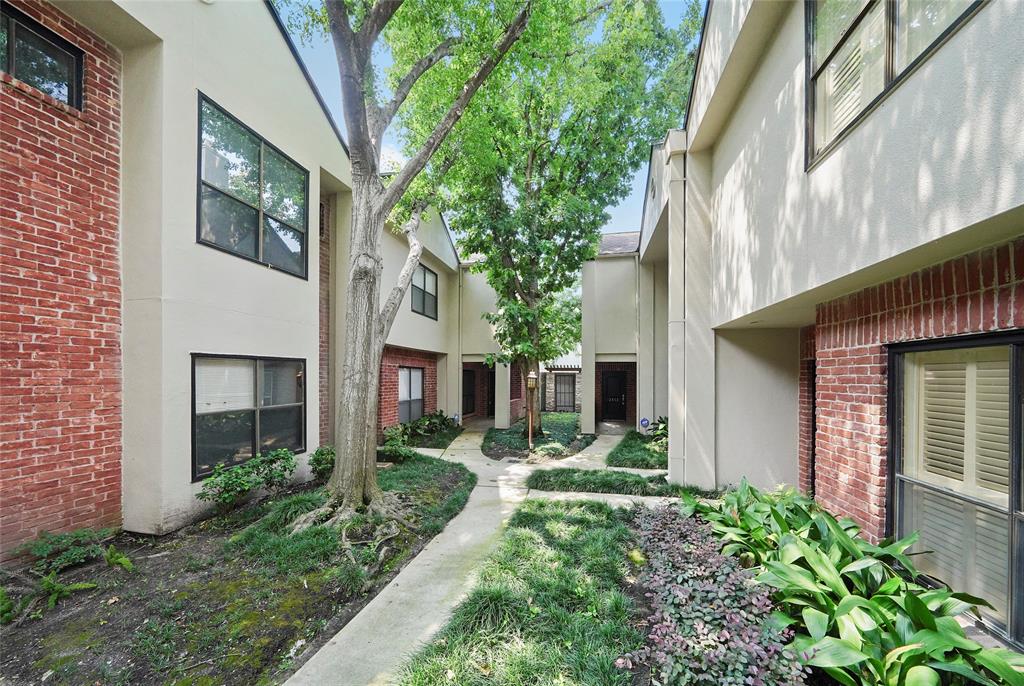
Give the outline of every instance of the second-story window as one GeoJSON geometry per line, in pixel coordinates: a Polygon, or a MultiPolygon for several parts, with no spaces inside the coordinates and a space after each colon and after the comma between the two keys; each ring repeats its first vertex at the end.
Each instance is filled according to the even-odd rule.
{"type": "Polygon", "coordinates": [[[436,320],[438,316],[437,303],[437,274],[422,265],[418,265],[413,275],[412,288],[412,311],[436,320]]]}
{"type": "Polygon", "coordinates": [[[308,172],[240,122],[206,98],[200,97],[200,167],[197,241],[302,277],[307,273],[307,238],[308,172]]]}
{"type": "Polygon", "coordinates": [[[38,90],[70,106],[81,110],[84,55],[83,51],[29,17],[3,3],[0,7],[0,69],[38,90]]]}
{"type": "Polygon", "coordinates": [[[809,159],[816,157],[853,126],[856,120],[930,52],[935,49],[981,4],[981,0],[807,0],[808,34],[810,41],[808,52],[810,81],[808,89],[810,125],[809,159]]]}

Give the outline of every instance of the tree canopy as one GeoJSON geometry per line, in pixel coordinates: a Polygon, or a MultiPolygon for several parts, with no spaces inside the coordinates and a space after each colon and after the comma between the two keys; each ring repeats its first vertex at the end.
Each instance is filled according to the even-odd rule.
{"type": "MultiPolygon", "coordinates": [[[[545,37],[520,46],[480,91],[438,153],[450,165],[423,180],[441,189],[441,201],[464,253],[474,255],[474,269],[484,272],[498,295],[497,310],[487,316],[495,325],[502,361],[514,363],[552,359],[574,347],[579,337],[570,320],[580,312],[564,294],[577,282],[583,262],[594,256],[599,233],[608,218],[607,209],[627,196],[633,174],[649,157],[650,143],[681,123],[688,92],[700,8],[692,1],[679,28],[667,28],[658,4],[652,0],[589,1],[572,4],[572,20],[544,26],[545,37]]],[[[435,118],[437,105],[429,88],[411,97],[401,117],[407,146],[414,149],[427,133],[427,123],[435,118]]]]}

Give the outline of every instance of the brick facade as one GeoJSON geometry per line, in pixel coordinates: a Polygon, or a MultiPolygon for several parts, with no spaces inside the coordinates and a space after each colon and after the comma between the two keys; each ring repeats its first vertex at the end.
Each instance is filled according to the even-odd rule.
{"type": "Polygon", "coordinates": [[[399,366],[423,368],[423,391],[424,415],[437,410],[437,354],[428,352],[390,346],[386,346],[382,358],[380,372],[378,416],[378,430],[399,424],[398,413],[398,370],[399,366]]]}
{"type": "Polygon", "coordinates": [[[330,319],[331,297],[330,289],[331,277],[331,245],[329,208],[323,202],[320,206],[319,225],[320,236],[319,241],[319,440],[321,445],[332,443],[333,429],[330,425],[331,400],[330,395],[330,319]]]}
{"type": "MultiPolygon", "coordinates": [[[[885,533],[887,433],[886,420],[887,367],[886,344],[1024,327],[1024,237],[1013,242],[987,248],[817,306],[814,336],[816,372],[815,494],[818,501],[831,510],[856,518],[868,536],[877,540],[885,533]]],[[[800,452],[801,474],[809,470],[810,450],[800,452]]]]}
{"type": "Polygon", "coordinates": [[[0,269],[0,323],[2,339],[0,444],[3,456],[0,466],[0,557],[8,558],[13,548],[44,530],[59,531],[88,526],[119,526],[121,519],[122,384],[121,379],[122,289],[119,247],[120,91],[121,67],[119,54],[98,37],[46,3],[15,1],[12,5],[84,50],[83,111],[72,108],[5,74],[0,74],[0,269]]]}
{"type": "Polygon", "coordinates": [[[636,423],[636,362],[596,362],[595,367],[595,416],[598,421],[603,421],[603,380],[602,375],[606,372],[626,372],[626,417],[625,422],[627,427],[635,427],[636,423]]]}

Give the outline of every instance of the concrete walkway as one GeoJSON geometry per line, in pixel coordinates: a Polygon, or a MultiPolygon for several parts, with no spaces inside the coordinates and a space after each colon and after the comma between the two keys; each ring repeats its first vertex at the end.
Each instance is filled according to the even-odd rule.
{"type": "Polygon", "coordinates": [[[285,686],[377,686],[391,683],[410,655],[428,641],[445,624],[454,608],[473,586],[475,572],[499,540],[503,523],[526,496],[572,500],[598,500],[617,507],[638,504],[656,506],[674,499],[607,494],[563,493],[527,490],[525,482],[531,471],[559,466],[592,469],[606,469],[605,456],[620,441],[620,436],[599,436],[593,445],[573,457],[540,464],[512,463],[488,459],[480,450],[484,433],[465,430],[445,451],[421,449],[423,453],[465,464],[479,479],[464,509],[406,567],[344,627],[288,680],[285,686]]]}

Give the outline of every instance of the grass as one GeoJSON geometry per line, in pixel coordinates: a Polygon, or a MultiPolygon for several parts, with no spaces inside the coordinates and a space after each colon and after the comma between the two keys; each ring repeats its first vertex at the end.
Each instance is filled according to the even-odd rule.
{"type": "Polygon", "coordinates": [[[602,503],[526,500],[511,517],[499,546],[481,568],[475,588],[456,609],[448,623],[432,641],[416,654],[397,681],[404,686],[431,686],[442,684],[510,686],[528,684],[631,684],[633,675],[614,666],[617,657],[640,646],[644,638],[630,622],[631,603],[620,589],[630,567],[626,557],[630,533],[617,512],[602,503]]]}
{"type": "MultiPolygon", "coordinates": [[[[354,571],[344,568],[351,562],[340,556],[341,547],[337,530],[322,526],[314,526],[298,534],[289,534],[289,525],[300,515],[313,510],[325,503],[327,498],[324,488],[285,497],[265,505],[260,519],[228,540],[228,550],[237,550],[249,559],[257,560],[279,574],[303,574],[334,564],[340,564],[339,574],[347,579],[354,571]]],[[[416,495],[413,512],[421,536],[434,536],[464,506],[477,478],[463,465],[415,454],[404,461],[380,472],[378,476],[379,484],[384,491],[416,495]],[[440,485],[442,480],[457,480],[455,489],[443,497],[440,485]]],[[[368,522],[356,521],[351,524],[357,528],[368,522]]]]}
{"type": "Polygon", "coordinates": [[[446,449],[454,439],[463,432],[463,427],[456,425],[430,435],[422,436],[418,435],[413,437],[408,444],[412,447],[439,449],[446,449]]]}
{"type": "Polygon", "coordinates": [[[664,441],[657,441],[635,430],[630,430],[609,454],[606,459],[608,466],[648,469],[667,469],[667,446],[664,441]]]}
{"type": "Polygon", "coordinates": [[[526,482],[527,488],[548,491],[627,494],[625,495],[680,497],[684,494],[706,497],[716,495],[695,487],[667,483],[663,476],[646,477],[630,473],[607,470],[589,470],[574,468],[555,468],[536,471],[529,475],[526,482]]]}
{"type": "MultiPolygon", "coordinates": [[[[544,435],[534,437],[534,454],[555,457],[571,455],[589,445],[595,439],[593,435],[579,433],[579,414],[563,412],[542,412],[541,419],[544,435]]],[[[482,449],[485,454],[501,456],[512,454],[519,454],[523,456],[529,454],[528,441],[524,434],[526,429],[525,419],[520,419],[507,429],[489,428],[484,438],[482,449]]]]}

